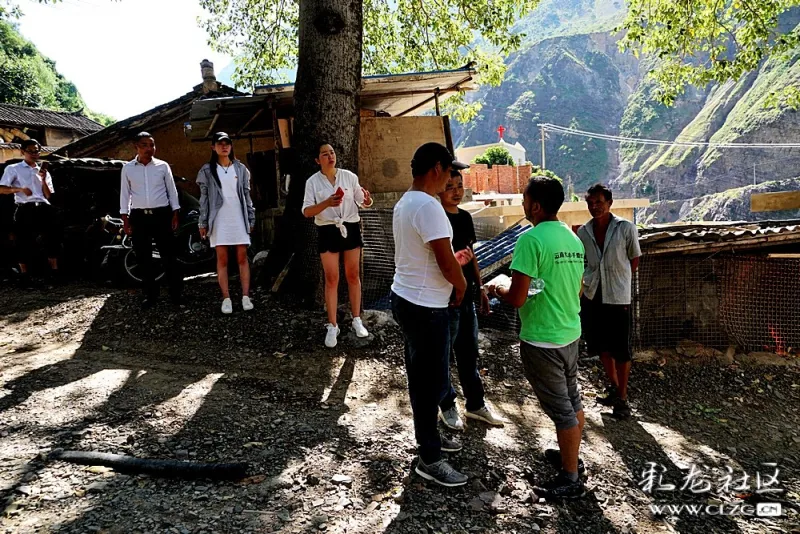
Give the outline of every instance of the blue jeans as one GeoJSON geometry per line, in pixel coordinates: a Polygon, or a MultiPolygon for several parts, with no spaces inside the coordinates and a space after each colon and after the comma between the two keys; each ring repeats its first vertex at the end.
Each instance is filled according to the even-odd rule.
{"type": "MultiPolygon", "coordinates": [[[[478,342],[478,322],[474,302],[470,299],[457,308],[450,308],[450,335],[452,351],[448,355],[455,354],[459,379],[466,401],[466,411],[475,411],[485,406],[484,389],[477,365],[477,361],[479,353],[478,342]]],[[[448,366],[448,392],[439,405],[443,412],[455,406],[457,394],[452,385],[448,366]]]]}
{"type": "Polygon", "coordinates": [[[401,328],[405,343],[405,361],[409,392],[419,456],[423,463],[430,464],[441,460],[441,440],[438,429],[438,417],[439,405],[449,388],[449,372],[448,368],[450,344],[449,313],[447,308],[429,308],[413,304],[393,293],[391,294],[393,316],[401,328]]]}

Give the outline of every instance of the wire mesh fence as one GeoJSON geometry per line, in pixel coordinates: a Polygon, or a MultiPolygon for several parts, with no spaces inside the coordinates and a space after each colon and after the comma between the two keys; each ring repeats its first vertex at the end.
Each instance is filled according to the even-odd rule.
{"type": "Polygon", "coordinates": [[[797,275],[800,270],[800,258],[773,258],[753,256],[724,257],[720,262],[719,305],[719,317],[722,327],[736,345],[748,351],[766,351],[781,354],[796,353],[800,346],[800,315],[797,311],[798,298],[800,294],[800,279],[797,275]]]}
{"type": "Polygon", "coordinates": [[[366,210],[361,213],[364,246],[362,263],[363,267],[362,286],[363,303],[366,309],[390,309],[390,292],[395,269],[392,221],[393,212],[392,208],[382,209],[366,210]]]}

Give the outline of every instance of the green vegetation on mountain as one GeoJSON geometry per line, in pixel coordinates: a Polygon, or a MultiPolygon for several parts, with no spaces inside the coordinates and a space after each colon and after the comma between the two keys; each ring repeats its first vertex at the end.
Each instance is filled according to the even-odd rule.
{"type": "Polygon", "coordinates": [[[75,85],[59,74],[53,61],[43,56],[30,41],[21,36],[12,23],[0,19],[0,102],[30,107],[72,112],[81,110],[90,118],[104,125],[112,124],[115,120],[105,115],[93,112],[87,108],[75,85]]]}

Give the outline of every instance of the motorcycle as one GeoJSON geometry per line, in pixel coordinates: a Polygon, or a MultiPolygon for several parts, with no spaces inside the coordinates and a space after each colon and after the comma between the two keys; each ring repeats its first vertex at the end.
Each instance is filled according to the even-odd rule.
{"type": "MultiPolygon", "coordinates": [[[[93,244],[89,260],[91,270],[110,273],[115,278],[121,274],[130,282],[140,283],[142,279],[140,269],[140,265],[133,247],[134,236],[129,236],[125,233],[122,219],[106,215],[96,221],[87,231],[87,241],[93,244]]],[[[187,270],[197,269],[214,258],[214,252],[206,240],[201,239],[197,223],[200,213],[196,210],[190,210],[183,219],[176,233],[177,261],[187,270]]],[[[152,255],[152,267],[156,275],[156,280],[160,280],[165,274],[164,266],[159,252],[154,243],[152,255]]]]}

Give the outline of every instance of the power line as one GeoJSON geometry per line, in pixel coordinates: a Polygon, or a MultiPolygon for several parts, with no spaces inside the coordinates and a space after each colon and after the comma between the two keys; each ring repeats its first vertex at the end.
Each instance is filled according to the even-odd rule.
{"type": "Polygon", "coordinates": [[[586,131],[545,123],[537,125],[545,131],[602,140],[645,145],[668,146],[676,146],[688,148],[743,148],[747,149],[760,148],[800,148],[800,143],[718,143],[686,141],[670,141],[612,135],[586,131]]]}

